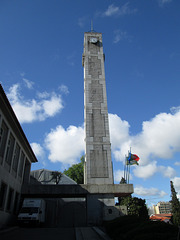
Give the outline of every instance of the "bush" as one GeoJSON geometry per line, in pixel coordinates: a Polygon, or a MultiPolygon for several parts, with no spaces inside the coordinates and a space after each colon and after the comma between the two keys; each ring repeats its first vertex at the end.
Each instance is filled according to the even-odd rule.
{"type": "Polygon", "coordinates": [[[177,227],[163,222],[153,222],[149,220],[145,220],[136,216],[124,216],[111,221],[105,222],[104,225],[108,234],[114,240],[130,240],[128,239],[135,240],[141,240],[147,239],[145,240],[151,239],[156,240],[170,240],[177,239],[178,229],[177,227]]]}

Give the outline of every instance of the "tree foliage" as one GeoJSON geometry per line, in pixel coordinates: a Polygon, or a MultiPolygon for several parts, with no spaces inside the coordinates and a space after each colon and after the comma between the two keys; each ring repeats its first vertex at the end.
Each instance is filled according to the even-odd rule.
{"type": "Polygon", "coordinates": [[[124,205],[128,207],[127,208],[128,215],[134,215],[142,218],[147,219],[149,218],[148,213],[148,211],[145,200],[140,198],[129,196],[128,197],[124,197],[121,201],[120,205],[124,205]]]}
{"type": "MultiPolygon", "coordinates": [[[[123,197],[119,197],[118,200],[119,201],[117,205],[123,205],[127,207],[127,211],[128,215],[132,215],[137,216],[142,218],[147,219],[149,218],[148,213],[148,211],[145,200],[140,198],[130,196],[123,197]]],[[[120,183],[121,184],[126,184],[126,180],[122,177],[120,183]]]]}
{"type": "Polygon", "coordinates": [[[172,181],[170,181],[171,189],[171,198],[172,212],[172,216],[173,214],[172,220],[175,225],[180,226],[180,203],[177,197],[177,193],[176,192],[172,181]]]}
{"type": "Polygon", "coordinates": [[[83,184],[84,182],[84,162],[85,160],[83,155],[81,158],[81,162],[77,164],[72,165],[69,169],[65,170],[67,169],[64,170],[64,174],[71,178],[72,179],[78,184],[83,184]]]}

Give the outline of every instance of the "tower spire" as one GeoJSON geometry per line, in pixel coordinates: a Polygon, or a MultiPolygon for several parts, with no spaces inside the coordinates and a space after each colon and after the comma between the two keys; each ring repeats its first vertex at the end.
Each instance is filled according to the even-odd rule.
{"type": "Polygon", "coordinates": [[[91,20],[91,32],[95,31],[93,29],[93,20],[91,20]]]}

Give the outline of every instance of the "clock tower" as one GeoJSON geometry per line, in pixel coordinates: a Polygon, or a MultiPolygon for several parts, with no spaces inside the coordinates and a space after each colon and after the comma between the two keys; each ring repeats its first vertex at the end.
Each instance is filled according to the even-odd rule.
{"type": "Polygon", "coordinates": [[[85,141],[86,145],[85,152],[85,165],[84,184],[113,184],[113,176],[111,156],[111,148],[109,132],[109,125],[107,105],[106,86],[105,78],[104,61],[104,57],[102,39],[102,34],[92,31],[84,33],[84,48],[83,57],[82,61],[84,69],[84,107],[85,129],[85,141]]]}

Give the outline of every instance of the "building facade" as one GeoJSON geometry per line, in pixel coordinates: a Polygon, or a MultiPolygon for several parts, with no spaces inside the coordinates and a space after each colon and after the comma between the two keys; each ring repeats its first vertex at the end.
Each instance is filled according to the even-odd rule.
{"type": "Polygon", "coordinates": [[[171,204],[170,202],[158,202],[157,205],[154,205],[154,213],[157,214],[171,214],[172,209],[171,204]]]}
{"type": "Polygon", "coordinates": [[[24,186],[29,182],[30,176],[31,162],[38,162],[23,131],[11,106],[1,85],[0,86],[0,228],[12,224],[15,220],[19,209],[19,205],[21,193],[21,189],[24,184],[24,186]]]}

